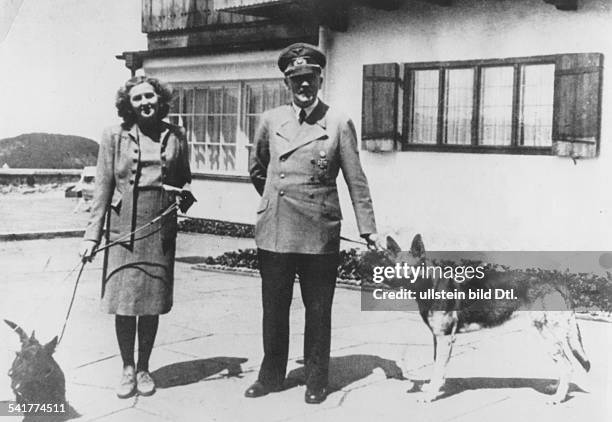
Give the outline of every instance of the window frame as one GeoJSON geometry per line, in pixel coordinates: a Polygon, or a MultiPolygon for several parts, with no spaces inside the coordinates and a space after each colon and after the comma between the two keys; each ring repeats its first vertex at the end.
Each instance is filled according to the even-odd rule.
{"type": "MultiPolygon", "coordinates": [[[[193,113],[187,113],[182,110],[182,100],[184,91],[220,87],[237,87],[238,99],[238,105],[236,135],[236,142],[232,144],[236,146],[236,157],[238,157],[238,148],[245,148],[247,158],[253,145],[252,140],[248,138],[246,131],[247,119],[254,113],[248,113],[247,106],[248,108],[246,91],[249,84],[259,84],[269,82],[283,84],[283,78],[257,78],[253,79],[244,79],[188,81],[182,81],[170,82],[175,91],[176,101],[179,105],[179,112],[169,112],[168,118],[177,116],[182,117],[188,116],[192,118],[196,116],[209,116],[209,114],[193,113]],[[248,143],[240,143],[240,133],[243,133],[248,143]]],[[[238,170],[234,172],[224,171],[213,171],[205,169],[191,168],[192,178],[199,179],[229,181],[250,182],[250,177],[248,173],[248,160],[246,166],[246,171],[239,170],[245,164],[236,163],[238,170]]],[[[193,144],[215,145],[222,145],[215,143],[210,143],[194,141],[188,138],[187,140],[191,152],[191,148],[193,144]]]]}
{"type": "MultiPolygon", "coordinates": [[[[519,145],[518,132],[520,103],[521,73],[522,66],[529,65],[554,65],[556,74],[557,60],[560,55],[539,56],[493,59],[427,62],[404,63],[403,77],[404,99],[401,140],[401,151],[410,151],[454,152],[467,153],[489,153],[535,155],[553,155],[553,145],[543,147],[519,145]],[[513,67],[513,80],[511,134],[511,145],[479,145],[479,123],[481,112],[482,69],[489,67],[501,67],[508,66],[513,67]],[[444,131],[446,114],[445,107],[447,96],[446,82],[448,69],[474,69],[474,76],[472,106],[471,145],[443,143],[445,139],[444,131]],[[410,142],[411,126],[413,106],[414,71],[437,70],[439,75],[437,134],[435,144],[419,144],[410,142]]],[[[553,75],[553,85],[555,82],[555,75],[553,75]]],[[[554,114],[550,118],[553,123],[554,114]]]]}

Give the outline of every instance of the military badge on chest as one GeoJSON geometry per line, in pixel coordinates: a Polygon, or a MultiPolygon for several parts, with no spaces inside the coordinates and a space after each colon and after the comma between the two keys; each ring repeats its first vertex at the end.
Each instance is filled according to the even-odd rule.
{"type": "Polygon", "coordinates": [[[323,171],[327,170],[328,166],[329,166],[329,162],[327,158],[327,155],[325,151],[321,150],[319,153],[320,158],[316,160],[316,165],[323,171]]]}

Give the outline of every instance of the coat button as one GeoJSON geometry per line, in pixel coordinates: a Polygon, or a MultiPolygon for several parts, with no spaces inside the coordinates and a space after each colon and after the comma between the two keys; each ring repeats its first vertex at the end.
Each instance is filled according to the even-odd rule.
{"type": "Polygon", "coordinates": [[[134,184],[134,180],[130,180],[129,182],[131,186],[132,185],[134,184]]]}
{"type": "Polygon", "coordinates": [[[137,157],[136,159],[135,157],[133,160],[134,163],[137,163],[138,161],[137,157]]]}
{"type": "Polygon", "coordinates": [[[284,196],[285,193],[282,189],[279,193],[280,196],[284,196]]]}
{"type": "Polygon", "coordinates": [[[138,154],[138,149],[135,149],[134,152],[136,154],[138,154]]]}
{"type": "Polygon", "coordinates": [[[283,173],[281,173],[280,176],[281,179],[284,179],[285,178],[285,174],[283,173]]]}

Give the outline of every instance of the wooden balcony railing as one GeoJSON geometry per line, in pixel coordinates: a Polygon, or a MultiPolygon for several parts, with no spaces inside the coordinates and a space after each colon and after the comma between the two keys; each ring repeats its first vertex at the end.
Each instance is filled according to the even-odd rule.
{"type": "Polygon", "coordinates": [[[184,30],[188,29],[212,27],[223,25],[237,25],[262,20],[263,18],[226,12],[214,11],[214,0],[142,0],[142,31],[147,34],[158,32],[184,30]]]}

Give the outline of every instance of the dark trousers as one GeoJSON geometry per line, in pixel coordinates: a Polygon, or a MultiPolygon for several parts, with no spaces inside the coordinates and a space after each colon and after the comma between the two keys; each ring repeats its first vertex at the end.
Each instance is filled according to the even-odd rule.
{"type": "Polygon", "coordinates": [[[331,311],[340,254],[317,255],[278,253],[258,249],[258,255],[262,284],[264,357],[258,378],[261,383],[272,388],[280,387],[285,379],[289,344],[289,317],[296,272],[299,276],[301,293],[305,309],[304,362],[306,386],[312,389],[327,387],[328,377],[331,334],[331,311]]]}

